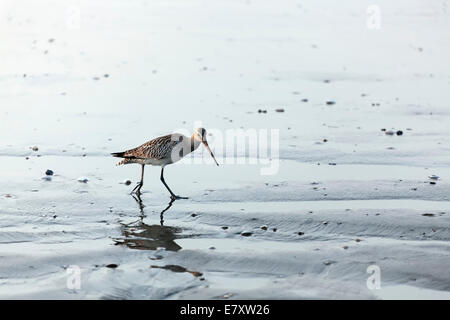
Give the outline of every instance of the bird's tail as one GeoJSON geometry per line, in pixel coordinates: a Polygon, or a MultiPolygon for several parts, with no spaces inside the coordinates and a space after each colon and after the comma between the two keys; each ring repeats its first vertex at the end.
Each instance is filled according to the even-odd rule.
{"type": "Polygon", "coordinates": [[[112,153],[110,154],[114,157],[124,157],[125,153],[126,152],[117,152],[116,153],[112,153]]]}
{"type": "Polygon", "coordinates": [[[125,158],[125,159],[122,160],[115,165],[117,166],[122,165],[128,163],[129,160],[125,158]]]}

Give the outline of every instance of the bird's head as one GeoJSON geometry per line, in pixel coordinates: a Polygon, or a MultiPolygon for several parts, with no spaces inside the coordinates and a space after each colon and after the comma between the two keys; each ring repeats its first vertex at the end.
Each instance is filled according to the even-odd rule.
{"type": "Polygon", "coordinates": [[[210,149],[206,138],[207,134],[205,129],[203,128],[196,128],[194,131],[193,138],[198,141],[204,144],[205,147],[208,151],[214,160],[217,165],[218,166],[219,166],[211,150],[210,149]]]}
{"type": "Polygon", "coordinates": [[[193,135],[196,140],[201,142],[206,141],[206,130],[203,128],[196,128],[193,135]]]}

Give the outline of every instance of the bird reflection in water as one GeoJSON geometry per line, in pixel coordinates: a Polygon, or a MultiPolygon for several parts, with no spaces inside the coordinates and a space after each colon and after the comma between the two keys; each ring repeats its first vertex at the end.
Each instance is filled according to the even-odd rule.
{"type": "Polygon", "coordinates": [[[143,222],[143,218],[145,217],[144,210],[145,206],[140,198],[133,196],[138,204],[141,215],[139,220],[128,224],[122,224],[121,230],[123,238],[115,240],[117,245],[125,245],[131,249],[144,250],[156,250],[159,248],[164,248],[169,251],[178,251],[182,248],[173,240],[177,239],[177,234],[181,233],[181,228],[164,226],[163,214],[173,205],[174,200],[171,200],[168,205],[160,214],[160,224],[148,225],[143,222]]]}

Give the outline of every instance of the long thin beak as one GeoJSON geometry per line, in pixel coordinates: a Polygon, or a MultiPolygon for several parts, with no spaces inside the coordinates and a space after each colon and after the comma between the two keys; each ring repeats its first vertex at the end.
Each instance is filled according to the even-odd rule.
{"type": "Polygon", "coordinates": [[[214,160],[217,166],[219,166],[219,165],[214,156],[208,145],[207,141],[205,140],[202,141],[202,142],[210,154],[214,160]]]}

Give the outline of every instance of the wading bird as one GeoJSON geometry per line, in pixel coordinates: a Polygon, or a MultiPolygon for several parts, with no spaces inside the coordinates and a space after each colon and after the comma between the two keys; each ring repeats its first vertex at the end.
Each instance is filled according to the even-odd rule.
{"type": "Polygon", "coordinates": [[[117,165],[136,163],[141,164],[142,168],[140,181],[132,191],[140,197],[140,191],[143,185],[144,175],[144,169],[145,165],[161,166],[161,174],[160,179],[171,195],[171,199],[188,199],[185,197],[181,197],[174,194],[166,183],[163,175],[165,166],[176,162],[185,156],[198,148],[202,142],[218,166],[219,165],[208,145],[206,138],[206,130],[203,128],[196,128],[190,138],[181,134],[176,133],[167,135],[153,139],[136,148],[122,152],[112,153],[111,156],[123,158],[117,165]]]}

